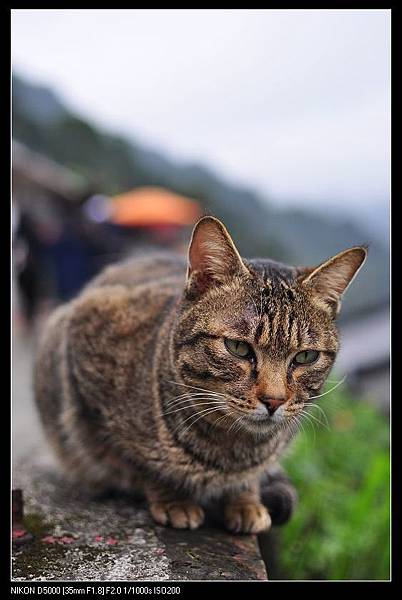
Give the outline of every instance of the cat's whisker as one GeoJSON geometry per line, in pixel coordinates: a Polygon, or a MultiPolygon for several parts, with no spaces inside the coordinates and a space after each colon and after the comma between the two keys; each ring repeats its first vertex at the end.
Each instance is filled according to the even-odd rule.
{"type": "Polygon", "coordinates": [[[224,396],[225,395],[218,392],[217,392],[209,390],[204,390],[196,392],[191,390],[184,392],[184,393],[174,397],[176,399],[187,396],[191,396],[203,394],[207,394],[220,396],[224,396]]]}
{"type": "Polygon", "coordinates": [[[198,398],[194,398],[183,400],[179,402],[175,403],[169,403],[171,404],[165,406],[165,409],[168,410],[174,409],[174,408],[187,405],[196,404],[201,401],[203,401],[218,402],[222,404],[226,404],[225,400],[220,399],[216,399],[207,397],[200,397],[198,398]]]}
{"type": "Polygon", "coordinates": [[[320,411],[324,418],[328,427],[329,429],[330,427],[330,426],[328,418],[325,412],[322,407],[315,403],[311,403],[307,402],[303,405],[306,407],[309,407],[318,409],[320,411]]]}
{"type": "Polygon", "coordinates": [[[304,427],[304,425],[302,421],[299,417],[300,416],[296,415],[295,418],[298,425],[302,430],[303,434],[307,436],[307,433],[304,427]]]}
{"type": "Polygon", "coordinates": [[[327,424],[323,422],[314,415],[308,412],[303,413],[306,415],[308,414],[310,418],[311,418],[319,424],[324,427],[329,431],[330,431],[330,429],[329,424],[327,424]]]}
{"type": "Polygon", "coordinates": [[[300,419],[302,422],[303,418],[309,425],[311,427],[314,434],[314,441],[316,438],[316,431],[314,422],[310,420],[309,415],[306,413],[300,413],[300,419]]]}
{"type": "Polygon", "coordinates": [[[294,431],[294,435],[297,435],[299,432],[300,426],[301,428],[301,424],[296,417],[293,421],[294,431]]]}
{"type": "Polygon", "coordinates": [[[181,382],[177,382],[173,380],[166,380],[167,383],[170,383],[188,388],[193,389],[199,390],[205,392],[211,392],[220,395],[224,396],[224,394],[215,391],[200,387],[194,386],[189,385],[181,382]]]}
{"type": "Polygon", "coordinates": [[[281,423],[275,423],[274,426],[273,431],[273,435],[276,435],[278,432],[283,426],[283,424],[281,423]]]}
{"type": "Polygon", "coordinates": [[[244,421],[245,416],[243,415],[242,414],[238,420],[237,419],[237,424],[234,428],[233,433],[236,434],[241,430],[243,419],[244,421]]]}
{"type": "Polygon", "coordinates": [[[308,419],[307,418],[307,422],[311,428],[313,433],[313,439],[314,445],[316,442],[316,431],[315,424],[308,419]]]}
{"type": "Polygon", "coordinates": [[[311,415],[308,415],[306,412],[303,416],[306,418],[307,422],[309,422],[310,423],[314,433],[314,444],[316,441],[316,439],[318,427],[317,423],[313,420],[311,419],[311,415]]]}
{"type": "MultiPolygon", "coordinates": [[[[202,418],[219,410],[220,410],[220,407],[213,407],[215,408],[210,408],[204,409],[204,410],[192,415],[183,421],[180,425],[182,425],[187,421],[192,418],[197,417],[196,419],[191,422],[189,426],[184,429],[181,433],[183,434],[189,430],[196,422],[202,418]]],[[[175,430],[176,434],[179,430],[180,432],[180,427],[175,430]]]]}
{"type": "MultiPolygon", "coordinates": [[[[240,415],[232,424],[229,428],[228,431],[228,433],[234,429],[237,423],[243,419],[244,417],[244,415],[240,415]]],[[[234,432],[237,430],[235,428],[235,431],[234,432]]]]}
{"type": "Polygon", "coordinates": [[[227,409],[227,414],[225,414],[216,419],[213,424],[214,426],[218,425],[216,424],[223,419],[228,418],[233,414],[231,410],[229,409],[227,409]]]}
{"type": "Polygon", "coordinates": [[[241,425],[243,420],[243,416],[241,415],[235,422],[235,427],[233,427],[233,435],[236,435],[241,429],[241,425]]]}
{"type": "MultiPolygon", "coordinates": [[[[298,427],[300,427],[303,433],[306,437],[308,440],[308,433],[304,427],[302,420],[299,415],[296,415],[296,418],[298,427]]],[[[305,447],[304,449],[305,457],[307,454],[307,447],[305,447]]]]}
{"type": "Polygon", "coordinates": [[[284,428],[285,432],[291,432],[290,425],[290,420],[289,420],[285,422],[284,423],[284,428]]]}
{"type": "Polygon", "coordinates": [[[198,398],[215,398],[221,400],[223,400],[224,396],[219,394],[212,393],[212,392],[208,394],[204,392],[190,393],[189,391],[188,393],[179,395],[175,398],[172,398],[166,402],[166,405],[174,404],[179,403],[183,400],[187,400],[193,398],[197,399],[198,398]]]}
{"type": "Polygon", "coordinates": [[[238,425],[235,429],[235,433],[239,433],[241,431],[242,427],[243,419],[244,421],[245,417],[244,415],[240,421],[239,421],[238,425]]]}
{"type": "Polygon", "coordinates": [[[212,393],[210,394],[215,394],[217,393],[210,390],[208,390],[194,391],[190,389],[191,390],[187,390],[181,394],[174,396],[174,398],[178,398],[183,397],[187,395],[203,394],[212,393]]]}
{"type": "Polygon", "coordinates": [[[217,406],[212,408],[210,407],[207,408],[192,414],[181,422],[175,429],[173,432],[174,434],[178,433],[182,433],[186,432],[197,419],[198,418],[202,418],[202,416],[206,416],[209,412],[213,412],[218,410],[217,406]],[[193,418],[193,421],[186,427],[184,427],[185,423],[192,420],[193,418]]]}
{"type": "Polygon", "coordinates": [[[184,406],[182,406],[173,410],[167,411],[161,414],[166,415],[176,413],[182,411],[187,410],[193,406],[195,407],[204,406],[218,405],[219,406],[226,406],[226,403],[222,402],[214,401],[209,401],[211,402],[207,402],[195,403],[184,406]]]}
{"type": "MultiPolygon", "coordinates": [[[[220,420],[229,418],[235,414],[231,408],[226,404],[228,403],[224,403],[223,406],[217,408],[216,410],[223,410],[224,414],[219,417],[210,425],[215,426],[220,420]]],[[[193,421],[188,428],[189,429],[198,419],[196,419],[197,420],[193,421]]],[[[213,412],[212,410],[211,413],[213,412]]],[[[193,415],[196,416],[198,415],[193,415]]]]}
{"type": "MultiPolygon", "coordinates": [[[[297,424],[298,428],[300,427],[304,436],[308,439],[308,433],[305,428],[303,423],[302,420],[299,415],[295,415],[295,417],[297,424]]],[[[307,446],[305,446],[304,449],[304,455],[306,458],[307,454],[307,446]]]]}
{"type": "Polygon", "coordinates": [[[290,422],[293,423],[297,424],[297,426],[300,422],[298,418],[298,415],[292,415],[290,419],[290,422]]]}
{"type": "Polygon", "coordinates": [[[175,397],[174,399],[179,399],[183,397],[190,396],[209,395],[214,395],[219,396],[224,394],[219,394],[215,392],[209,391],[211,392],[206,391],[200,392],[194,392],[190,391],[188,392],[187,392],[175,397]]]}
{"type": "Polygon", "coordinates": [[[177,404],[172,404],[168,406],[164,407],[164,410],[168,410],[169,411],[174,409],[184,407],[182,408],[189,407],[192,405],[196,405],[201,402],[207,403],[205,402],[218,403],[222,405],[223,406],[228,404],[224,400],[220,399],[206,398],[198,398],[196,399],[192,399],[184,401],[186,402],[181,402],[177,404]]]}
{"type": "Polygon", "coordinates": [[[310,400],[320,398],[330,393],[340,386],[342,384],[343,384],[346,379],[347,376],[345,375],[338,383],[329,390],[328,390],[322,394],[321,394],[317,396],[313,396],[309,398],[310,400]]]}
{"type": "Polygon", "coordinates": [[[170,408],[191,402],[206,401],[217,401],[223,403],[227,403],[225,402],[227,401],[222,398],[210,396],[200,396],[196,397],[191,397],[179,400],[180,401],[171,402],[167,402],[165,406],[166,408],[170,408]]]}
{"type": "Polygon", "coordinates": [[[296,415],[293,415],[289,423],[289,428],[292,436],[295,436],[298,432],[298,425],[299,423],[296,415]]]}
{"type": "Polygon", "coordinates": [[[179,424],[179,428],[181,426],[189,420],[194,417],[196,417],[205,413],[209,412],[209,410],[215,410],[218,408],[214,405],[213,409],[209,407],[204,409],[200,411],[197,411],[191,415],[190,415],[179,424]]]}

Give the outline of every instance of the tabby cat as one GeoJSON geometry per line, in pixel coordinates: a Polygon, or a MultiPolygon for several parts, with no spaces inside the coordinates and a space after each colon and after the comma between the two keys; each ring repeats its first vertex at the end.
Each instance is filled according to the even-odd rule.
{"type": "Polygon", "coordinates": [[[214,217],[204,217],[195,225],[188,253],[187,272],[185,260],[173,254],[151,255],[108,267],[73,300],[55,310],[47,322],[39,346],[35,370],[35,395],[45,430],[64,468],[79,482],[94,490],[113,488],[145,495],[154,520],[160,524],[193,529],[201,526],[207,505],[219,505],[226,528],[234,532],[260,532],[270,527],[273,508],[261,496],[261,483],[267,474],[279,473],[278,458],[294,434],[299,417],[310,399],[318,396],[338,352],[338,337],[335,323],[342,295],[366,258],[365,247],[351,247],[315,268],[290,267],[266,259],[243,260],[223,224],[214,217]]]}

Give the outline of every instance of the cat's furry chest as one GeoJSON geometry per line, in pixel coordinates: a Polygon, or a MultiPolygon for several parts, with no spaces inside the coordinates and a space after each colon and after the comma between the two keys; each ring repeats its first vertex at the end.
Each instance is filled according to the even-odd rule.
{"type": "MultiPolygon", "coordinates": [[[[218,439],[215,431],[204,431],[198,428],[186,439],[172,435],[168,416],[163,415],[163,401],[156,381],[165,381],[173,377],[169,360],[169,333],[175,318],[174,306],[175,296],[170,288],[161,286],[152,293],[151,305],[149,285],[137,286],[131,290],[118,285],[93,287],[78,301],[71,313],[68,330],[67,358],[70,383],[75,380],[75,389],[70,385],[71,402],[79,402],[101,414],[100,428],[103,432],[102,439],[108,440],[112,453],[126,457],[121,462],[121,470],[132,471],[131,478],[135,480],[136,470],[148,472],[151,478],[162,478],[170,485],[182,486],[200,496],[219,496],[219,490],[236,486],[241,482],[254,477],[273,459],[280,439],[265,444],[245,443],[242,438],[218,439]]],[[[95,428],[90,411],[86,426],[89,432],[95,428]]],[[[87,436],[85,443],[89,448],[91,436],[87,436]]],[[[88,418],[82,412],[81,419],[88,418]]],[[[95,440],[93,446],[100,444],[95,440]]]]}

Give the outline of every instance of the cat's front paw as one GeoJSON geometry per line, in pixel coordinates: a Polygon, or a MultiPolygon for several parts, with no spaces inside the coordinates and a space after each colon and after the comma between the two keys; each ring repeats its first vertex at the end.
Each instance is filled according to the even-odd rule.
{"type": "Polygon", "coordinates": [[[255,502],[246,503],[230,504],[226,505],[224,512],[224,517],[226,528],[235,533],[260,533],[269,529],[271,525],[271,519],[268,511],[263,504],[255,502]]]}
{"type": "Polygon", "coordinates": [[[182,529],[197,529],[203,522],[205,517],[203,509],[198,505],[189,501],[172,501],[168,502],[158,502],[150,503],[149,509],[154,520],[158,523],[164,525],[170,525],[175,528],[182,529]]]}

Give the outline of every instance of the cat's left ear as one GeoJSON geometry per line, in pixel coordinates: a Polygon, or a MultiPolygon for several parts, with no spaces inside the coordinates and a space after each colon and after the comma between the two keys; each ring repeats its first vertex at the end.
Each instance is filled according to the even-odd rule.
{"type": "Polygon", "coordinates": [[[305,269],[304,272],[298,279],[301,284],[309,288],[324,307],[330,310],[334,315],[339,312],[341,305],[341,299],[344,293],[364,263],[367,255],[367,248],[363,246],[348,249],[340,253],[313,269],[309,268],[305,269]]]}
{"type": "Polygon", "coordinates": [[[224,225],[216,218],[208,216],[200,219],[194,228],[188,252],[187,290],[198,294],[202,293],[212,286],[221,284],[229,277],[239,274],[250,274],[224,225]]]}

